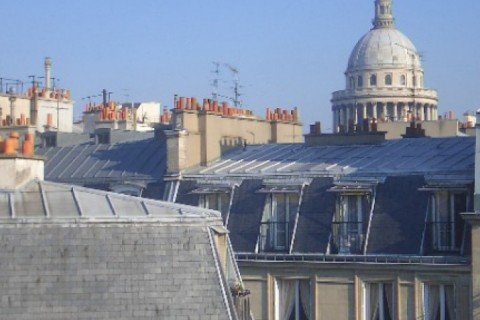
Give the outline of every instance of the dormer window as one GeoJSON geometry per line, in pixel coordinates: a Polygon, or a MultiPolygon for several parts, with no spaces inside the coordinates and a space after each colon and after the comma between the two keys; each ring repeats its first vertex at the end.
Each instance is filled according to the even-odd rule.
{"type": "Polygon", "coordinates": [[[215,210],[222,212],[222,217],[226,217],[229,207],[230,202],[230,198],[228,193],[211,193],[207,194],[200,194],[199,199],[199,206],[203,208],[215,210]]]}
{"type": "Polygon", "coordinates": [[[228,221],[228,215],[230,208],[230,201],[233,190],[233,186],[229,185],[205,184],[197,187],[197,188],[191,192],[198,195],[198,205],[203,208],[220,211],[225,225],[228,221]]]}
{"type": "Polygon", "coordinates": [[[371,199],[374,185],[369,183],[361,184],[357,182],[343,182],[327,190],[337,193],[335,211],[333,217],[330,241],[328,250],[330,253],[345,254],[361,254],[363,251],[371,208],[371,199]]]}
{"type": "Polygon", "coordinates": [[[332,227],[332,236],[334,251],[340,254],[354,254],[362,252],[366,233],[366,229],[368,221],[369,207],[369,197],[365,194],[338,194],[337,199],[336,210],[332,227]]]}
{"type": "Polygon", "coordinates": [[[282,192],[280,193],[268,193],[266,199],[264,210],[261,222],[259,239],[258,244],[258,250],[263,252],[274,251],[288,251],[291,236],[289,231],[291,230],[294,219],[298,211],[299,199],[299,193],[288,193],[282,192]]]}
{"type": "Polygon", "coordinates": [[[461,249],[463,242],[465,223],[459,214],[467,211],[468,196],[467,192],[448,190],[438,190],[433,192],[430,198],[429,209],[429,218],[427,226],[427,241],[430,252],[457,252],[461,249]]]}

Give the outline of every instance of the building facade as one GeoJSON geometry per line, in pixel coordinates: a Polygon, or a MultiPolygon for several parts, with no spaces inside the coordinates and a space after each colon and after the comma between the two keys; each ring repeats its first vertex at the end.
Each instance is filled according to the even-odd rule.
{"type": "Polygon", "coordinates": [[[335,132],[352,132],[362,128],[365,122],[402,122],[407,123],[413,120],[424,121],[438,120],[438,99],[436,91],[424,87],[424,71],[422,67],[421,55],[410,40],[395,27],[392,0],[375,0],[375,17],[373,21],[373,28],[358,41],[351,53],[345,73],[346,86],[344,90],[334,92],[332,97],[333,127],[335,132]]]}
{"type": "Polygon", "coordinates": [[[73,128],[73,102],[70,90],[56,88],[54,80],[59,78],[53,78],[51,73],[52,63],[51,58],[45,58],[45,82],[41,87],[34,77],[31,87],[25,92],[23,82],[18,80],[0,79],[0,127],[16,127],[15,131],[20,127],[30,126],[34,127],[36,131],[41,132],[50,130],[62,132],[72,132],[73,128]]]}
{"type": "Polygon", "coordinates": [[[12,133],[6,140],[0,142],[0,261],[1,319],[185,319],[190,318],[201,319],[250,320],[248,297],[234,259],[227,231],[218,212],[210,210],[95,190],[76,186],[43,181],[44,158],[33,155],[33,140],[28,135],[23,142],[17,133],[12,133]],[[23,152],[18,154],[20,144],[23,152]]]}
{"type": "Polygon", "coordinates": [[[245,286],[252,291],[252,310],[256,319],[469,319],[472,308],[471,291],[471,232],[460,213],[473,209],[475,138],[460,138],[411,138],[337,145],[331,142],[324,144],[267,144],[248,147],[231,153],[205,167],[183,171],[180,180],[168,182],[166,188],[178,191],[168,200],[220,210],[229,232],[245,286]]]}

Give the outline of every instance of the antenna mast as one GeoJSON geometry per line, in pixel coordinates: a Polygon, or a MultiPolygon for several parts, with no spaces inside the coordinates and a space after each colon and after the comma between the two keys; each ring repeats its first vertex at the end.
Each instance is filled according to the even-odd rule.
{"type": "Polygon", "coordinates": [[[213,89],[212,96],[212,100],[214,101],[218,101],[218,87],[219,83],[220,67],[220,63],[218,62],[212,62],[215,68],[213,68],[215,69],[211,72],[215,74],[212,84],[213,89]]]}
{"type": "Polygon", "coordinates": [[[240,89],[239,78],[238,76],[239,70],[235,67],[231,65],[227,64],[226,65],[234,75],[234,81],[233,79],[234,85],[234,94],[233,103],[236,108],[241,107],[240,95],[241,96],[242,95],[239,90],[240,89]]]}

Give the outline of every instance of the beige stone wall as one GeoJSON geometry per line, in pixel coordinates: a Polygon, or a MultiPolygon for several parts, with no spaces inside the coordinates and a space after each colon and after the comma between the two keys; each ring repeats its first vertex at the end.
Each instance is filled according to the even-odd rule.
{"type": "MultiPolygon", "coordinates": [[[[416,124],[420,124],[425,131],[426,136],[433,137],[452,137],[457,136],[459,132],[458,127],[458,120],[439,120],[437,121],[417,121],[416,124]]],[[[406,133],[406,128],[410,126],[410,123],[404,122],[379,122],[377,125],[378,131],[386,132],[386,139],[399,139],[406,133]]]]}
{"type": "Polygon", "coordinates": [[[472,293],[472,313],[473,319],[480,319],[480,246],[477,245],[480,243],[480,222],[477,217],[477,221],[472,225],[472,275],[471,279],[472,293]]]}
{"type": "MultiPolygon", "coordinates": [[[[252,304],[252,311],[256,320],[275,320],[274,294],[275,278],[294,277],[300,279],[309,279],[313,285],[311,293],[313,319],[320,320],[338,319],[342,320],[363,319],[364,284],[368,282],[390,282],[394,285],[395,313],[397,319],[422,319],[423,313],[423,283],[451,284],[455,285],[455,302],[457,319],[469,319],[470,305],[470,266],[393,265],[385,264],[349,264],[305,263],[298,262],[292,263],[278,263],[244,262],[240,261],[239,265],[245,287],[251,291],[250,300],[252,304]]],[[[476,287],[480,288],[480,282],[476,287]]]]}
{"type": "Polygon", "coordinates": [[[234,148],[243,147],[245,141],[247,145],[254,144],[303,142],[303,128],[301,123],[290,121],[268,121],[254,117],[230,116],[203,111],[193,110],[175,110],[173,114],[173,122],[174,132],[183,132],[179,134],[167,134],[168,151],[180,155],[176,158],[169,159],[168,171],[171,173],[199,165],[205,165],[217,159],[226,152],[234,148]],[[180,139],[183,141],[174,141],[180,139]]]}
{"type": "MultiPolygon", "coordinates": [[[[47,121],[48,114],[51,114],[52,120],[52,126],[56,128],[58,122],[59,131],[64,132],[72,132],[73,128],[73,103],[69,100],[60,100],[44,98],[38,98],[37,103],[38,110],[37,117],[37,123],[36,127],[38,132],[44,132],[47,121]]],[[[14,117],[18,120],[22,115],[31,122],[31,115],[30,111],[31,105],[31,99],[24,96],[18,96],[14,103],[15,104],[14,117]]],[[[10,115],[11,106],[8,95],[0,94],[0,105],[1,111],[0,124],[1,126],[1,120],[5,120],[7,115],[10,115]]]]}

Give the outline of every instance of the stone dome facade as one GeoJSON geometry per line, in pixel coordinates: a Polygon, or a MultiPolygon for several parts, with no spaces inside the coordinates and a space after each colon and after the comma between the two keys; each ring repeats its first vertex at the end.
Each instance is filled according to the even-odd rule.
{"type": "Polygon", "coordinates": [[[421,62],[420,57],[413,43],[402,33],[398,29],[382,28],[380,29],[372,29],[359,40],[355,46],[351,54],[349,59],[347,72],[353,72],[367,69],[368,70],[382,69],[387,67],[390,68],[409,69],[414,68],[421,69],[421,62]]]}
{"type": "Polygon", "coordinates": [[[345,74],[345,90],[334,92],[332,97],[333,127],[333,132],[348,132],[360,129],[367,122],[377,121],[388,122],[400,121],[408,122],[414,119],[423,120],[435,120],[437,116],[437,93],[433,90],[424,89],[424,73],[421,62],[421,57],[413,43],[403,33],[396,29],[392,12],[392,0],[375,0],[375,17],[373,21],[373,28],[360,39],[351,52],[345,74]]]}

